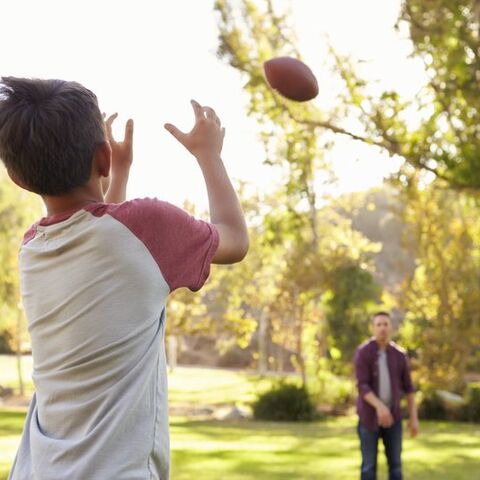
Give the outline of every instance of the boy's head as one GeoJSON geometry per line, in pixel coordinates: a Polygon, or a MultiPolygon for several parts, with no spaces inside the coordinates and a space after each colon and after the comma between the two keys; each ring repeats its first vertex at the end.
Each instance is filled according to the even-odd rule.
{"type": "Polygon", "coordinates": [[[96,97],[92,92],[76,82],[3,77],[0,81],[0,156],[11,178],[22,187],[41,195],[57,196],[66,194],[88,182],[92,172],[92,161],[96,148],[106,141],[103,120],[96,97]]]}

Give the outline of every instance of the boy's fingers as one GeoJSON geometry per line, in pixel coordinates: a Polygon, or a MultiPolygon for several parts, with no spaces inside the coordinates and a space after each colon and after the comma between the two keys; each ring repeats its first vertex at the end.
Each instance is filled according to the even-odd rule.
{"type": "Polygon", "coordinates": [[[118,115],[118,113],[113,113],[113,114],[109,116],[105,122],[109,125],[111,126],[111,125],[118,115]]]}
{"type": "Polygon", "coordinates": [[[118,113],[113,113],[115,114],[110,115],[105,122],[106,128],[107,133],[109,140],[113,140],[112,125],[113,121],[115,120],[118,115],[118,113]]]}
{"type": "Polygon", "coordinates": [[[199,103],[192,99],[191,101],[192,107],[194,111],[195,117],[195,121],[197,122],[204,119],[205,118],[202,106],[199,103]]]}
{"type": "Polygon", "coordinates": [[[220,126],[221,123],[220,120],[216,114],[216,112],[211,107],[205,106],[207,107],[203,107],[203,109],[207,118],[214,120],[216,124],[220,126]]]}
{"type": "Polygon", "coordinates": [[[214,111],[211,107],[205,106],[203,109],[207,118],[214,119],[216,118],[216,115],[214,111]]]}
{"type": "Polygon", "coordinates": [[[171,124],[168,123],[164,125],[164,128],[176,138],[180,143],[184,144],[184,140],[186,136],[186,134],[178,129],[178,128],[171,124]]]}
{"type": "Polygon", "coordinates": [[[129,144],[127,145],[132,145],[133,141],[134,125],[133,119],[129,119],[126,124],[125,128],[124,143],[129,144]]]}

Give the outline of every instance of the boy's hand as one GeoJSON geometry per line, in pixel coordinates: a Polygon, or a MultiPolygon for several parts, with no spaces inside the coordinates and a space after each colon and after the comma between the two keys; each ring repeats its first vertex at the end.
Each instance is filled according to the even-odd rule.
{"type": "Polygon", "coordinates": [[[123,141],[116,141],[113,136],[112,125],[118,114],[116,113],[110,115],[105,122],[106,134],[112,150],[112,174],[115,173],[128,172],[133,161],[133,138],[134,124],[132,119],[128,120],[125,127],[125,132],[123,141]]]}
{"type": "Polygon", "coordinates": [[[214,110],[207,106],[202,106],[197,102],[193,100],[191,101],[195,116],[195,123],[193,129],[188,133],[183,132],[173,125],[168,123],[164,125],[165,129],[171,133],[181,144],[195,156],[200,163],[206,161],[210,158],[216,158],[220,157],[225,133],[225,129],[221,127],[221,123],[214,110]]]}
{"type": "Polygon", "coordinates": [[[126,190],[130,168],[133,161],[133,133],[134,127],[133,120],[129,119],[126,124],[124,137],[123,141],[116,141],[113,136],[112,125],[118,114],[116,113],[107,118],[105,122],[105,128],[108,142],[109,142],[112,152],[110,176],[102,181],[102,187],[105,194],[105,201],[108,203],[120,203],[126,200],[126,190]]]}
{"type": "Polygon", "coordinates": [[[205,179],[209,201],[210,218],[211,222],[217,229],[219,236],[219,244],[212,261],[214,263],[230,264],[240,261],[244,258],[248,250],[248,233],[242,209],[229,178],[220,156],[223,144],[225,129],[221,127],[221,123],[213,109],[209,107],[203,107],[192,99],[192,105],[195,116],[195,123],[193,129],[188,133],[184,133],[172,124],[165,124],[165,128],[186,148],[196,157],[205,179]]]}

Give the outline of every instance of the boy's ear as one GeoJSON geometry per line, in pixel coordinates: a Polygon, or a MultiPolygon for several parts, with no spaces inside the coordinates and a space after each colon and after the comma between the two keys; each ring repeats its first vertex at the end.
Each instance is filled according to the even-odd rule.
{"type": "Polygon", "coordinates": [[[112,152],[110,144],[107,141],[97,146],[94,155],[92,169],[97,173],[99,177],[108,177],[110,173],[111,159],[112,152]]]}

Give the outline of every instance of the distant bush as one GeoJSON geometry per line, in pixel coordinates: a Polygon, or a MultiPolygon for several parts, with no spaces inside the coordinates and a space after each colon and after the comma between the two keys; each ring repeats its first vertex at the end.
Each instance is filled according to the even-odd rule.
{"type": "Polygon", "coordinates": [[[441,390],[423,392],[420,403],[419,412],[420,417],[424,419],[435,420],[460,421],[465,420],[465,412],[466,402],[460,395],[450,392],[441,390]]]}
{"type": "Polygon", "coordinates": [[[434,391],[424,392],[423,398],[419,406],[419,415],[421,419],[432,420],[446,420],[448,416],[447,410],[440,396],[434,391]]]}
{"type": "Polygon", "coordinates": [[[309,391],[316,404],[324,406],[329,406],[332,413],[344,413],[346,409],[350,408],[354,403],[357,394],[355,385],[351,378],[337,375],[325,369],[318,373],[316,377],[309,379],[309,391]]]}
{"type": "Polygon", "coordinates": [[[14,353],[11,347],[13,343],[13,337],[10,331],[8,330],[2,330],[4,331],[0,331],[0,354],[10,354],[14,353]]]}
{"type": "Polygon", "coordinates": [[[465,396],[466,403],[464,408],[465,420],[473,422],[480,422],[480,382],[475,383],[471,383],[467,385],[465,396]]]}
{"type": "Polygon", "coordinates": [[[253,403],[253,410],[254,418],[258,420],[285,421],[310,421],[314,419],[315,415],[315,409],[313,404],[305,387],[301,387],[291,384],[285,383],[281,383],[276,385],[270,390],[260,395],[257,400],[253,403]]]}

